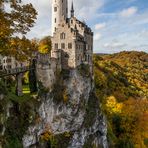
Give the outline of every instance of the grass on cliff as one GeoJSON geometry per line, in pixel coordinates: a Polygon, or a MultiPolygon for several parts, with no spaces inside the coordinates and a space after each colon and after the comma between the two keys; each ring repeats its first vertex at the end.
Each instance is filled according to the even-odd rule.
{"type": "Polygon", "coordinates": [[[30,93],[30,90],[28,85],[24,85],[23,88],[23,92],[22,90],[23,94],[22,96],[17,96],[15,90],[16,92],[16,88],[15,87],[11,87],[11,90],[10,88],[11,91],[8,91],[6,98],[13,101],[20,103],[22,103],[26,101],[29,101],[30,99],[30,98],[38,96],[37,95],[37,93],[30,93]]]}

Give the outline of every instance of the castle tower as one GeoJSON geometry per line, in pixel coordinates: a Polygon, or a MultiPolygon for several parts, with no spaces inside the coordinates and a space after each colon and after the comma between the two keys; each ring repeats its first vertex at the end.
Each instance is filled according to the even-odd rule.
{"type": "Polygon", "coordinates": [[[68,4],[67,0],[52,0],[52,37],[53,35],[53,34],[56,30],[57,29],[60,22],[63,17],[66,19],[68,16],[68,4]]]}

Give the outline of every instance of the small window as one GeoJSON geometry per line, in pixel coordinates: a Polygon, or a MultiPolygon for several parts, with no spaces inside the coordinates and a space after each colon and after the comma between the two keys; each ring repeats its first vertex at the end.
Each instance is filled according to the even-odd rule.
{"type": "Polygon", "coordinates": [[[78,62],[79,60],[79,54],[78,56],[78,62]]]}
{"type": "Polygon", "coordinates": [[[62,43],[61,46],[62,49],[65,49],[65,43],[62,43]]]}
{"type": "Polygon", "coordinates": [[[87,55],[85,55],[85,61],[87,61],[87,55]]]}
{"type": "Polygon", "coordinates": [[[65,33],[61,33],[60,35],[60,39],[65,39],[66,36],[65,33]]]}
{"type": "Polygon", "coordinates": [[[56,22],[56,17],[55,19],[55,24],[56,22]]]}
{"type": "Polygon", "coordinates": [[[57,12],[57,7],[54,7],[54,12],[57,12]]]}
{"type": "Polygon", "coordinates": [[[55,43],[55,49],[58,49],[58,45],[59,44],[55,43]]]}
{"type": "Polygon", "coordinates": [[[68,49],[72,49],[72,43],[68,43],[68,49]]]}
{"type": "Polygon", "coordinates": [[[90,60],[90,56],[88,54],[88,63],[90,60]]]}

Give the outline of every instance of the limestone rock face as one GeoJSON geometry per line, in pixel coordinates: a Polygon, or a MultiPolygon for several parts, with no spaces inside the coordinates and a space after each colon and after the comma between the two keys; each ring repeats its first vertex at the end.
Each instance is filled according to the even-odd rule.
{"type": "Polygon", "coordinates": [[[106,139],[107,132],[106,121],[100,110],[98,100],[95,95],[92,81],[91,77],[85,77],[80,74],[78,70],[71,70],[68,78],[64,79],[63,78],[64,73],[61,78],[56,82],[52,91],[40,94],[39,98],[41,102],[40,106],[38,110],[38,120],[32,125],[28,129],[22,139],[24,148],[29,148],[30,146],[41,147],[45,148],[51,146],[53,139],[56,143],[57,148],[81,148],[87,146],[93,147],[93,146],[106,148],[108,147],[107,142],[107,137],[106,139]],[[45,142],[42,138],[45,134],[49,133],[55,138],[52,138],[46,139],[45,142]],[[61,139],[65,139],[66,137],[66,142],[61,139]]]}
{"type": "Polygon", "coordinates": [[[46,90],[51,90],[53,85],[55,81],[56,62],[51,60],[50,56],[47,54],[48,55],[42,54],[38,54],[36,66],[36,74],[38,82],[41,82],[44,88],[48,89],[46,90]]]}

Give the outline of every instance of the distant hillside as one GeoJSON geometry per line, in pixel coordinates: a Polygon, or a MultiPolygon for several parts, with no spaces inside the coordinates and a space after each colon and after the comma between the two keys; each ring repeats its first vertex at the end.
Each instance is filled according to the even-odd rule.
{"type": "MultiPolygon", "coordinates": [[[[116,86],[113,87],[116,87],[116,91],[119,91],[121,95],[123,92],[123,90],[121,90],[121,87],[125,89],[124,90],[125,97],[129,96],[140,97],[148,97],[148,54],[143,52],[139,52],[133,51],[131,52],[122,52],[110,55],[96,55],[94,56],[95,64],[95,72],[100,72],[100,74],[105,74],[105,75],[109,80],[110,83],[114,83],[115,84],[113,85],[118,85],[118,89],[116,86]]],[[[116,93],[115,92],[114,89],[112,92],[116,93]]],[[[108,88],[111,89],[113,88],[108,88]]]]}
{"type": "Polygon", "coordinates": [[[147,134],[148,128],[148,54],[143,52],[131,51],[133,52],[122,52],[114,54],[109,55],[103,54],[94,54],[94,71],[95,75],[96,95],[100,98],[102,107],[107,117],[108,123],[108,137],[111,148],[135,148],[133,147],[142,148],[148,148],[148,132],[147,134]]]}

